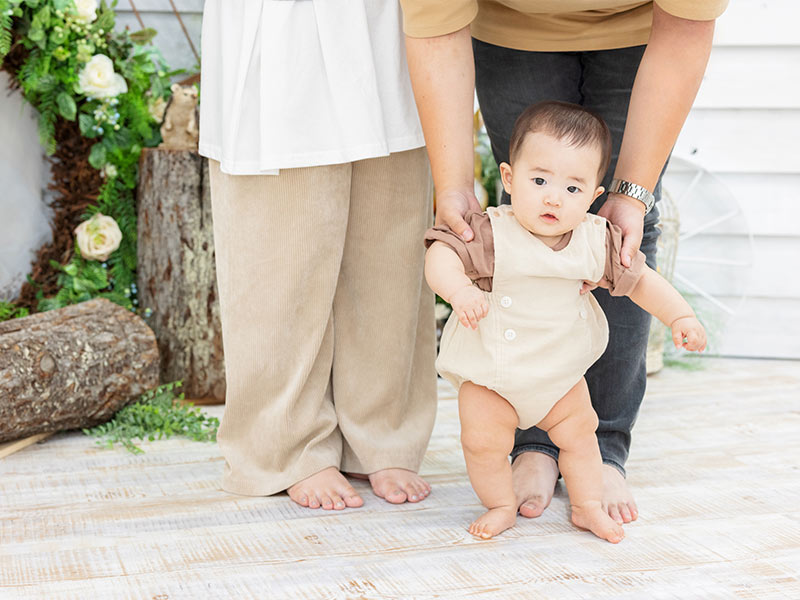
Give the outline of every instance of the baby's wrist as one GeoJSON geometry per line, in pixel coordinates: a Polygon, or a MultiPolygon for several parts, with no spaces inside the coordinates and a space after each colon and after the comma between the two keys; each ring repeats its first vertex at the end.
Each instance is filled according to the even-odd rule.
{"type": "Polygon", "coordinates": [[[454,297],[460,292],[467,288],[471,288],[473,286],[472,281],[469,281],[457,287],[450,293],[448,298],[444,298],[447,303],[451,304],[454,297]]]}
{"type": "Polygon", "coordinates": [[[670,327],[674,327],[677,322],[683,319],[696,319],[696,316],[693,312],[692,314],[684,315],[678,317],[673,319],[670,324],[670,327]]]}

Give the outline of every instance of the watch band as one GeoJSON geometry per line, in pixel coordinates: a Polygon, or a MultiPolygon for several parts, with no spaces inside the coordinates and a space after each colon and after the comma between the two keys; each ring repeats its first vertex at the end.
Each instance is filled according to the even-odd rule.
{"type": "Polygon", "coordinates": [[[652,192],[640,185],[620,179],[613,179],[609,188],[609,193],[615,193],[622,194],[640,201],[644,204],[646,209],[645,214],[649,213],[653,207],[655,202],[655,198],[652,192]]]}

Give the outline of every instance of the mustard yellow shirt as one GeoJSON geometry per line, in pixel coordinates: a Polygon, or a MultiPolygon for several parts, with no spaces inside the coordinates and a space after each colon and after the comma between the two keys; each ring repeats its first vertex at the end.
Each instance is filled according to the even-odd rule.
{"type": "MultiPolygon", "coordinates": [[[[646,44],[649,38],[654,2],[621,2],[617,0],[401,0],[404,16],[404,32],[411,37],[431,37],[449,34],[470,24],[472,37],[497,46],[530,51],[584,51],[620,48],[646,44]]],[[[723,13],[729,0],[658,0],[659,7],[674,16],[694,20],[714,20],[723,13]]]]}

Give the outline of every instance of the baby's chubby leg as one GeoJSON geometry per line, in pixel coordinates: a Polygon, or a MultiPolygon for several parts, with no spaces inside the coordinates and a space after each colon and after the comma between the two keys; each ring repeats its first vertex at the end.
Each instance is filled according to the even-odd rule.
{"type": "Polygon", "coordinates": [[[592,407],[586,380],[582,378],[554,407],[537,426],[547,432],[552,440],[560,449],[558,465],[565,481],[570,500],[573,524],[581,528],[591,530],[595,535],[616,544],[624,538],[624,531],[602,508],[603,479],[602,474],[602,461],[595,432],[598,424],[598,418],[592,407]]]}
{"type": "Polygon", "coordinates": [[[461,440],[468,473],[472,486],[484,506],[489,510],[470,525],[469,530],[471,534],[486,539],[498,534],[512,526],[516,520],[517,508],[516,498],[513,490],[511,467],[508,458],[514,442],[514,433],[518,423],[516,411],[506,400],[495,392],[471,382],[464,382],[459,391],[459,413],[461,425],[461,440]]]}

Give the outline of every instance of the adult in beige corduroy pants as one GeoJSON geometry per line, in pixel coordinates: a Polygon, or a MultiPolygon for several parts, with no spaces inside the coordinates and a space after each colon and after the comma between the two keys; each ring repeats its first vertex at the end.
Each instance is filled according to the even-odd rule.
{"type": "Polygon", "coordinates": [[[227,381],[226,409],[217,438],[226,462],[223,489],[238,494],[267,495],[287,490],[294,501],[308,507],[341,508],[364,503],[340,472],[367,475],[376,494],[392,502],[419,501],[429,493],[429,485],[417,475],[434,422],[436,397],[433,296],[423,279],[423,235],[431,220],[431,183],[426,151],[422,148],[382,157],[335,165],[280,170],[280,175],[226,175],[212,159],[210,170],[216,258],[227,381]]]}

